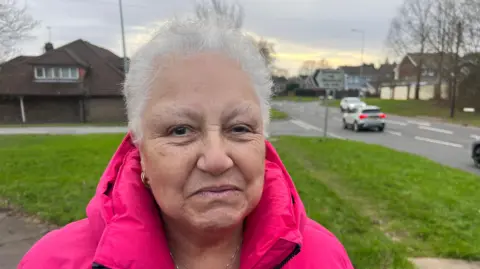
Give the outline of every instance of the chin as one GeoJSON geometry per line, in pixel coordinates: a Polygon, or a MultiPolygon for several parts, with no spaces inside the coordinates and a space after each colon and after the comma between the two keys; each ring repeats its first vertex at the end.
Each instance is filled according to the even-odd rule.
{"type": "Polygon", "coordinates": [[[228,210],[224,209],[213,209],[203,213],[192,221],[196,227],[202,230],[218,230],[231,229],[236,227],[242,224],[246,215],[244,210],[234,210],[230,208],[228,210]]]}

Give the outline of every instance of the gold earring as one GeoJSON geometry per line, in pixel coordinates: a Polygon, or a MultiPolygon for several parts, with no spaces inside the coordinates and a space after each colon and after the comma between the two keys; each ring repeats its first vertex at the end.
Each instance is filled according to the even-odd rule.
{"type": "Polygon", "coordinates": [[[141,176],[141,180],[145,187],[146,187],[150,189],[150,186],[147,181],[145,174],[146,173],[142,171],[141,176]]]}

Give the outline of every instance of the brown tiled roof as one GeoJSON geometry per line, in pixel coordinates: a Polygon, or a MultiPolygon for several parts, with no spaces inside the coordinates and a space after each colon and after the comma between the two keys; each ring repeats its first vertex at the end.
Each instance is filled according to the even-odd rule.
{"type": "Polygon", "coordinates": [[[394,72],[395,68],[396,68],[396,64],[394,63],[392,64],[387,63],[383,64],[379,67],[378,71],[380,75],[383,75],[394,72]]]}
{"type": "Polygon", "coordinates": [[[374,65],[372,64],[364,64],[363,66],[363,70],[361,70],[361,66],[340,66],[339,69],[341,69],[348,75],[352,76],[356,76],[360,75],[361,71],[363,72],[363,75],[367,75],[374,76],[378,74],[378,73],[374,65]]]}
{"type": "Polygon", "coordinates": [[[107,50],[94,45],[86,41],[80,39],[36,57],[31,57],[21,56],[13,59],[1,65],[0,74],[0,94],[17,95],[70,95],[121,96],[121,85],[124,79],[124,74],[122,70],[122,58],[107,50]],[[54,65],[59,66],[65,65],[83,67],[87,71],[83,82],[77,83],[39,83],[33,82],[34,78],[33,70],[35,65],[54,65]]]}
{"type": "MultiPolygon", "coordinates": [[[[408,53],[407,56],[408,57],[412,60],[415,65],[418,65],[423,58],[423,64],[424,68],[435,69],[437,69],[440,62],[441,57],[441,53],[423,53],[425,54],[417,53],[408,53]]],[[[444,64],[445,68],[448,68],[453,63],[455,56],[455,54],[451,53],[445,53],[444,56],[444,64]]]]}

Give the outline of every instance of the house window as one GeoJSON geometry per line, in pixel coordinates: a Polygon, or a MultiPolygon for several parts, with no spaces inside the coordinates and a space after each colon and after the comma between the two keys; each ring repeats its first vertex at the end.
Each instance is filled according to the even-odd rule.
{"type": "Polygon", "coordinates": [[[39,79],[41,78],[45,78],[45,69],[41,67],[36,67],[35,70],[35,78],[39,79]]]}
{"type": "Polygon", "coordinates": [[[35,67],[35,72],[34,73],[36,81],[53,82],[75,81],[79,79],[79,68],[73,67],[35,67]]]}
{"type": "Polygon", "coordinates": [[[54,68],[47,68],[46,71],[46,78],[49,79],[53,79],[54,77],[54,68]]]}
{"type": "Polygon", "coordinates": [[[70,78],[77,79],[79,78],[79,69],[77,68],[70,68],[70,78]]]}

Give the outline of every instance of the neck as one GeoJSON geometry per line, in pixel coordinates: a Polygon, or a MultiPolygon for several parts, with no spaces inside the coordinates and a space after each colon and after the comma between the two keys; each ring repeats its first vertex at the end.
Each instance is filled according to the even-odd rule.
{"type": "Polygon", "coordinates": [[[177,266],[182,269],[186,268],[190,269],[195,268],[224,268],[229,264],[234,263],[228,268],[237,268],[238,266],[243,234],[243,225],[226,229],[212,230],[204,231],[197,229],[180,225],[171,220],[164,218],[165,231],[172,256],[177,266]],[[231,258],[236,255],[234,259],[231,258]]]}

